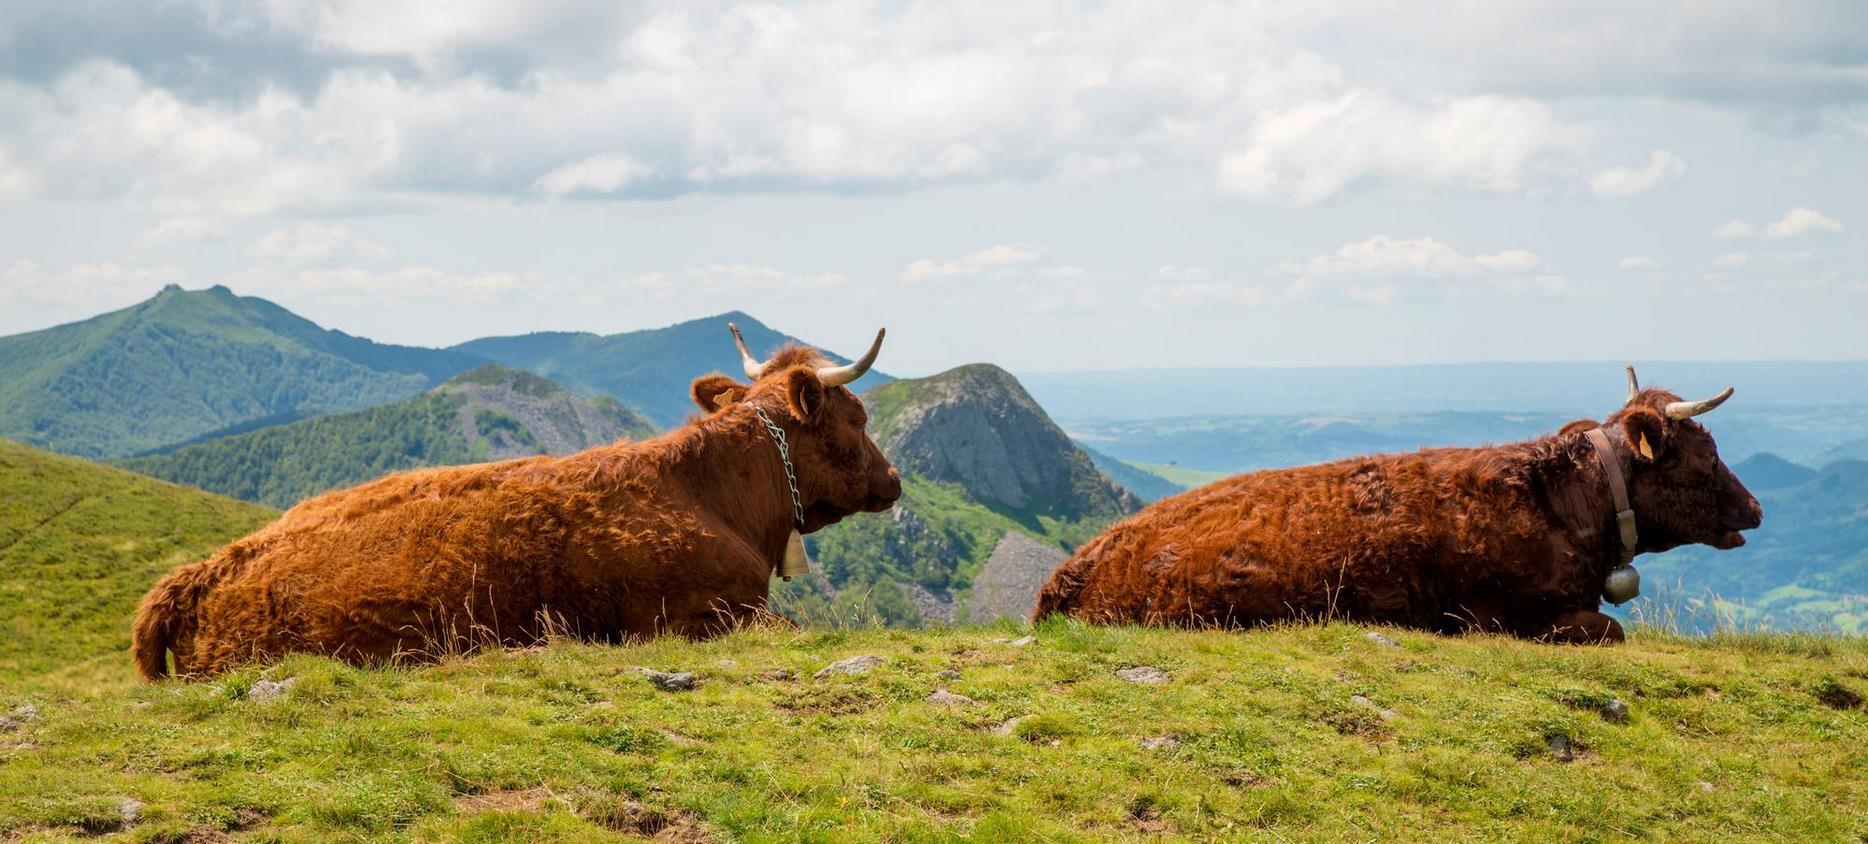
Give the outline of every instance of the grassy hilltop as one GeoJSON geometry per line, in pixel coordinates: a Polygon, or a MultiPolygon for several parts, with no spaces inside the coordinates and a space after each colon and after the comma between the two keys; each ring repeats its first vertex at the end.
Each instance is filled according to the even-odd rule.
{"type": "Polygon", "coordinates": [[[264,524],[277,514],[268,508],[203,493],[127,472],[44,452],[0,439],[0,696],[23,689],[112,687],[130,684],[136,675],[126,661],[130,640],[129,620],[139,600],[161,575],[179,565],[207,557],[217,547],[264,524]]]}
{"type": "MultiPolygon", "coordinates": [[[[1489,638],[1452,639],[1390,631],[1401,646],[1386,646],[1345,625],[1240,633],[1053,627],[1016,646],[1012,628],[810,633],[753,630],[705,644],[669,641],[631,647],[565,645],[482,656],[417,670],[360,670],[306,657],[201,683],[143,686],[68,699],[31,698],[40,718],[0,738],[0,837],[122,832],[143,840],[206,840],[223,831],[264,840],[600,840],[659,831],[675,840],[1059,840],[1153,836],[1319,840],[1479,839],[1854,840],[1868,833],[1868,721],[1853,694],[1868,687],[1868,651],[1860,642],[1790,637],[1693,641],[1647,636],[1619,649],[1562,648],[1489,638]],[[694,691],[660,691],[637,668],[694,672],[694,691]],[[864,675],[812,677],[828,663],[863,654],[882,660],[864,675]],[[1158,686],[1126,681],[1118,670],[1153,665],[1168,675],[1158,686]],[[293,681],[284,694],[265,702],[261,678],[293,681]],[[1618,698],[1630,709],[1625,724],[1602,714],[1618,698]],[[929,700],[940,689],[974,702],[929,700]],[[126,827],[124,800],[142,803],[126,827]]],[[[8,710],[23,696],[0,694],[8,710]]]]}
{"type": "Polygon", "coordinates": [[[600,840],[656,835],[664,840],[1059,840],[1139,838],[1349,840],[1448,838],[1571,840],[1859,839],[1867,834],[1868,641],[1781,635],[1685,639],[1640,630],[1625,648],[1561,648],[1488,637],[1448,638],[1391,630],[1392,645],[1346,624],[1236,633],[1010,625],[916,631],[751,629],[711,642],[662,641],[619,647],[560,643],[413,668],[361,669],[305,656],[196,683],[137,684],[127,656],[129,613],[156,577],[269,519],[272,511],[0,441],[0,811],[0,841],[108,836],[121,841],[600,840]],[[641,669],[693,673],[694,689],[664,692],[641,669]],[[874,656],[866,674],[815,676],[834,661],[874,656]],[[1117,673],[1144,666],[1160,670],[1161,683],[1135,683],[1117,673]]]}

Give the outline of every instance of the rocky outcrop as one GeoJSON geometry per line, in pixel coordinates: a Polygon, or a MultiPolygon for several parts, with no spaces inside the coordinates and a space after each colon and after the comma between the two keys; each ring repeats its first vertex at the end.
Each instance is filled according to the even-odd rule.
{"type": "Polygon", "coordinates": [[[1063,557],[1065,543],[1086,538],[1102,525],[1139,509],[1139,499],[1103,474],[1009,373],[993,365],[970,365],[927,378],[892,382],[863,394],[873,438],[903,475],[904,495],[886,518],[856,516],[816,534],[808,541],[826,579],[838,590],[866,590],[886,584],[898,587],[903,601],[895,600],[893,588],[881,613],[890,624],[943,624],[959,619],[1023,618],[1030,610],[1039,586],[1063,557]]]}
{"type": "Polygon", "coordinates": [[[977,623],[1006,617],[1024,620],[1030,613],[1039,590],[1048,577],[1067,556],[1062,549],[1039,541],[1021,532],[1011,530],[1001,539],[974,581],[967,603],[970,620],[977,623]]]}
{"type": "Polygon", "coordinates": [[[893,382],[873,390],[865,397],[872,410],[879,444],[899,469],[934,481],[959,485],[975,500],[992,508],[1017,514],[1073,519],[1122,515],[1139,508],[1140,500],[1098,471],[1089,457],[1057,426],[1009,372],[989,364],[973,364],[923,379],[893,382]]]}

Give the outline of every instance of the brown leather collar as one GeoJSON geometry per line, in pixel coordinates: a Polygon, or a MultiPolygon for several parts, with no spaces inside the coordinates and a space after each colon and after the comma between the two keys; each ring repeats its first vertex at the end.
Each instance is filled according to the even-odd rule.
{"type": "Polygon", "coordinates": [[[1600,427],[1586,430],[1585,435],[1592,445],[1605,472],[1613,503],[1622,547],[1622,565],[1628,565],[1635,556],[1639,540],[1635,517],[1619,462],[1606,433],[1600,427]]]}

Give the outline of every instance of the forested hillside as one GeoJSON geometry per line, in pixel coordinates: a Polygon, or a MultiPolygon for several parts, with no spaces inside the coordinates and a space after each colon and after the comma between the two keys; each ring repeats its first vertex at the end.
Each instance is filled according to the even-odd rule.
{"type": "Polygon", "coordinates": [[[545,453],[565,454],[624,438],[642,438],[655,433],[648,421],[608,396],[591,399],[576,395],[540,376],[487,364],[418,397],[355,412],[314,418],[189,445],[167,452],[117,461],[125,468],[225,495],[284,508],[317,493],[366,481],[390,472],[427,466],[454,465],[545,453]]]}
{"type": "Polygon", "coordinates": [[[381,344],[320,327],[264,299],[237,296],[223,286],[191,292],[172,285],[144,303],[75,323],[0,339],[0,434],[56,451],[90,457],[125,456],[176,443],[242,423],[289,414],[357,409],[410,396],[484,361],[462,353],[381,344]]]}
{"type": "MultiPolygon", "coordinates": [[[[581,392],[607,394],[624,400],[662,428],[670,427],[688,418],[695,411],[687,389],[696,377],[715,371],[742,378],[740,361],[726,326],[737,323],[753,353],[764,356],[785,343],[803,342],[774,330],[748,314],[736,311],[665,327],[610,335],[558,332],[485,338],[458,345],[455,350],[544,375],[581,392]]],[[[888,381],[889,377],[874,370],[851,386],[858,392],[888,381]]],[[[824,349],[838,364],[849,360],[824,349]]]]}

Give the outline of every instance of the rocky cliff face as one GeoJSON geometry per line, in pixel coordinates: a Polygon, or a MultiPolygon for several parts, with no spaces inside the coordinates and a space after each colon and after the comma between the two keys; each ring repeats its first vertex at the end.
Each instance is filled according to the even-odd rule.
{"type": "Polygon", "coordinates": [[[863,394],[875,440],[904,476],[904,497],[887,516],[858,515],[812,536],[810,543],[824,574],[831,601],[844,616],[862,596],[899,595],[899,599],[873,601],[872,614],[898,624],[940,623],[964,616],[986,618],[1027,613],[1037,588],[1066,550],[1141,505],[1134,495],[1102,474],[1009,373],[990,365],[970,365],[924,379],[891,382],[863,394]]]}
{"type": "Polygon", "coordinates": [[[928,378],[893,382],[867,394],[879,444],[900,470],[935,481],[960,485],[977,502],[1016,514],[1072,519],[1119,515],[1138,509],[1139,499],[1103,475],[1008,372],[990,364],[973,364],[928,378]]]}

